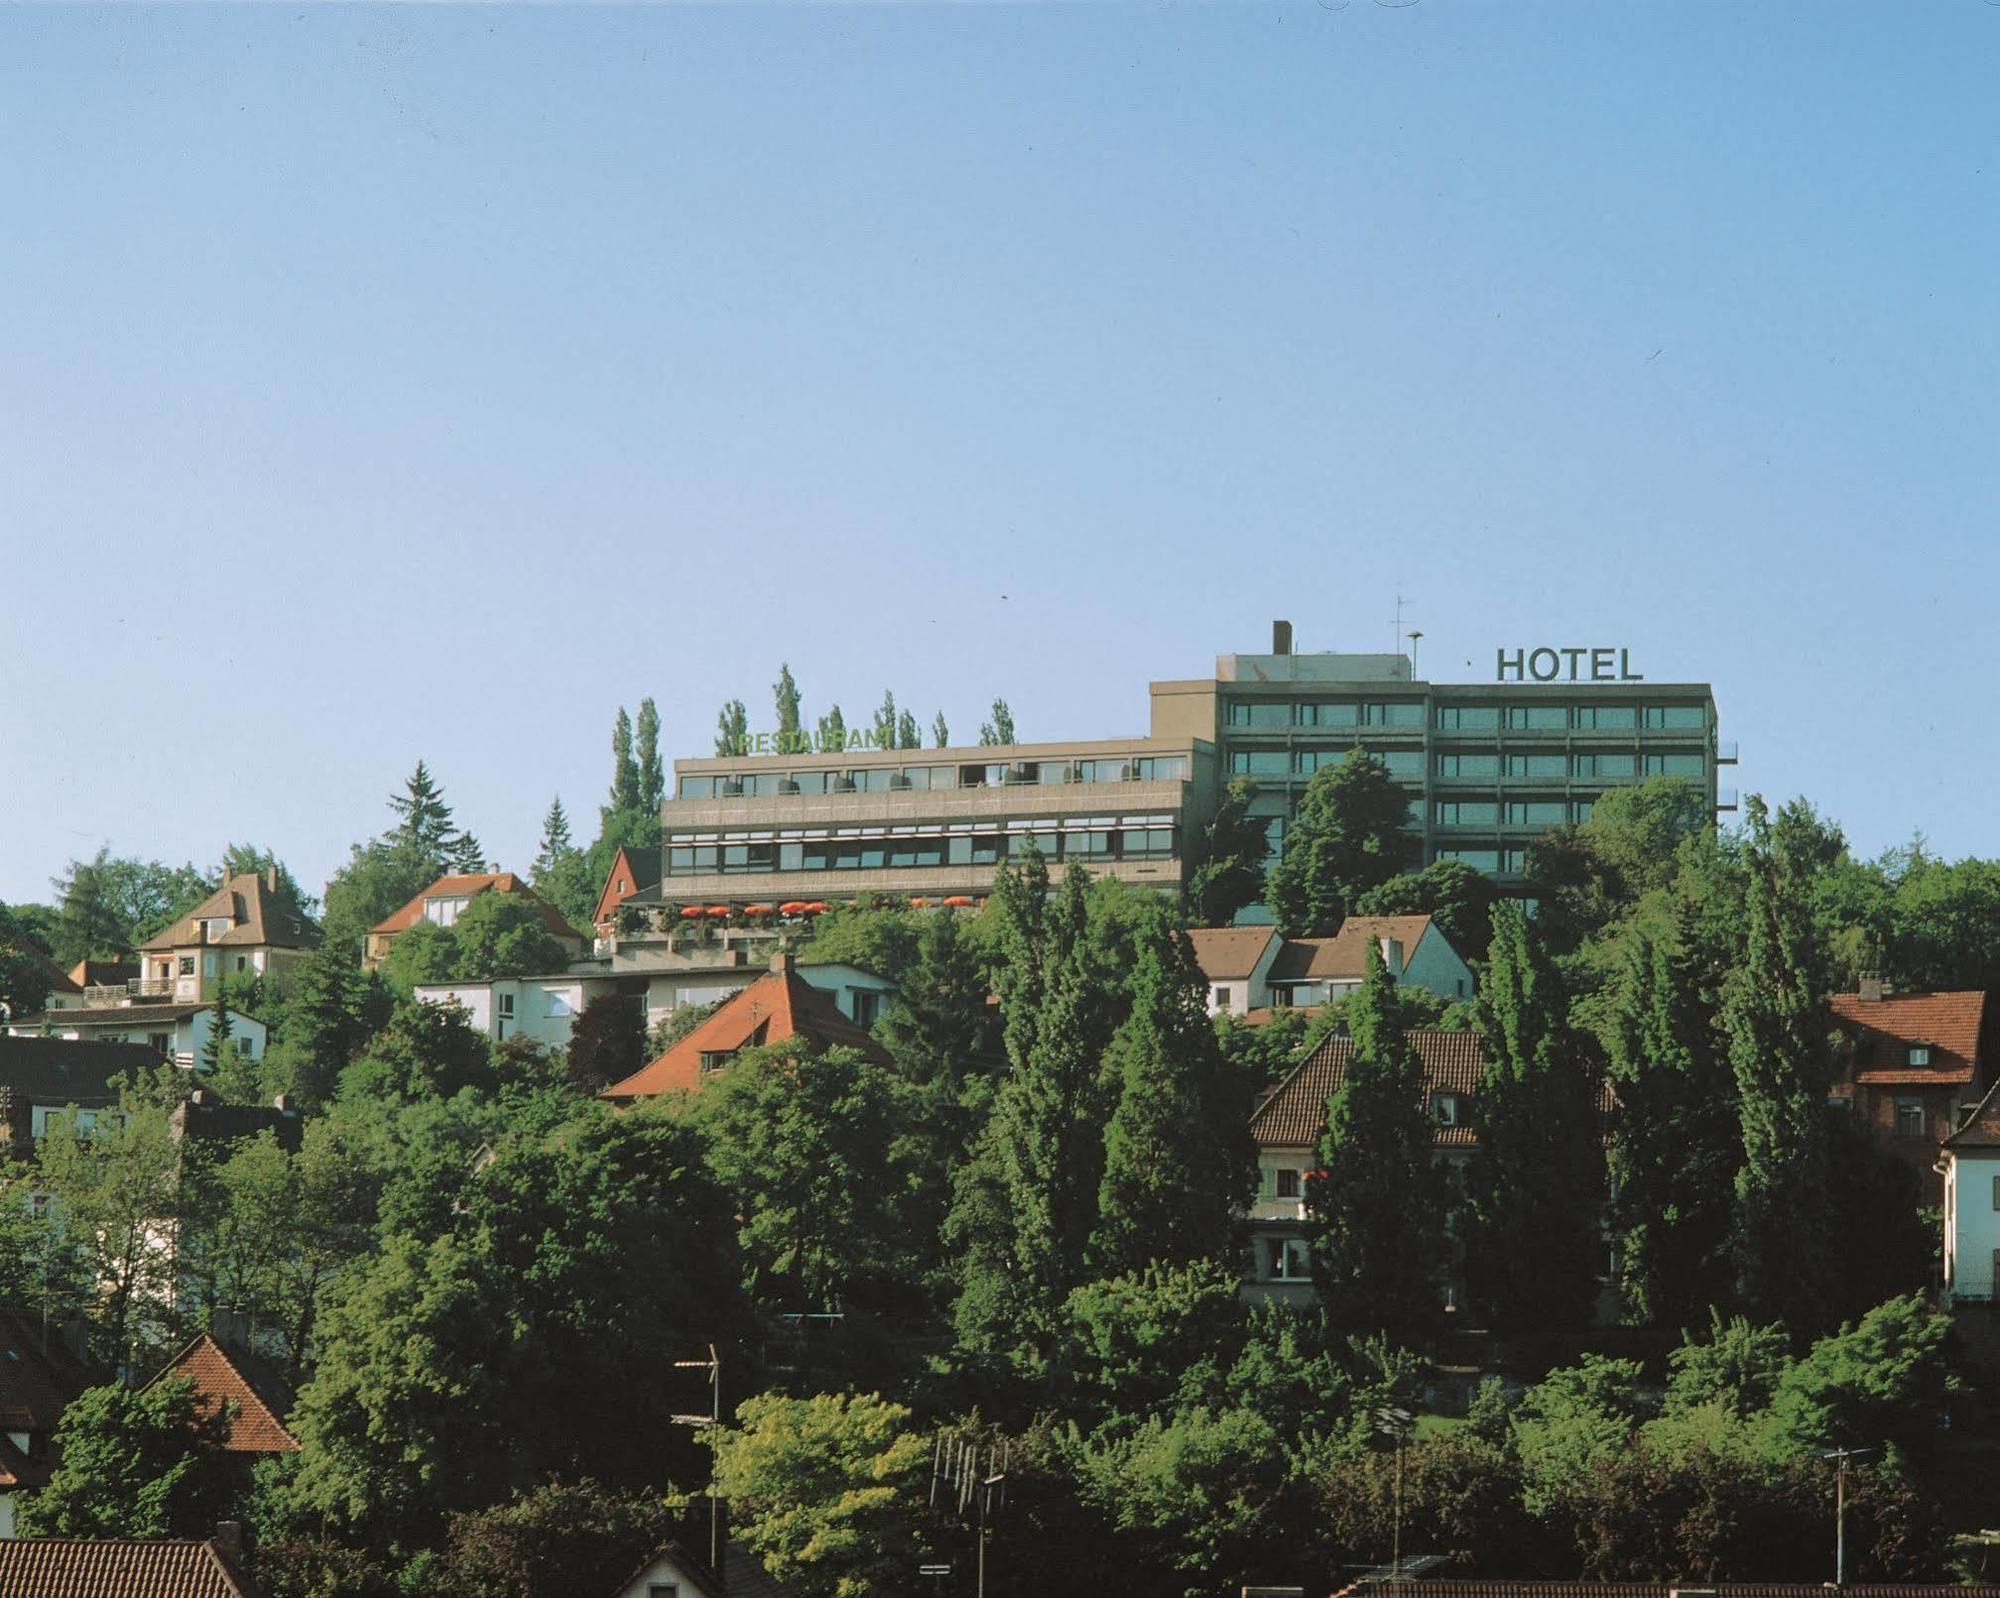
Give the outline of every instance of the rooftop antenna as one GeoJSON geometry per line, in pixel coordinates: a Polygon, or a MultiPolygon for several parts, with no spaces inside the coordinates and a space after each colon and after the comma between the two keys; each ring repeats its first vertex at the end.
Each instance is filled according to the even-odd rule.
{"type": "Polygon", "coordinates": [[[986,1547],[991,1534],[990,1523],[1004,1507],[1011,1450],[1011,1440],[983,1444],[963,1435],[942,1434],[935,1442],[930,1497],[932,1507],[974,1523],[977,1539],[976,1598],[986,1598],[986,1547]]]}

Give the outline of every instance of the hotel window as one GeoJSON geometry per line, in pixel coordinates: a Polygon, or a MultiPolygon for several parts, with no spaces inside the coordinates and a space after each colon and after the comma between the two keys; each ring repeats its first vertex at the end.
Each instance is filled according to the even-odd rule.
{"type": "Polygon", "coordinates": [[[682,799],[714,798],[717,790],[717,779],[710,776],[690,777],[680,777],[677,786],[677,796],[682,799]]]}
{"type": "Polygon", "coordinates": [[[1463,802],[1459,801],[1441,801],[1435,805],[1435,816],[1438,824],[1446,826],[1478,825],[1491,826],[1498,822],[1499,805],[1492,801],[1463,802]]]}
{"type": "Polygon", "coordinates": [[[1470,753],[1445,753],[1437,755],[1437,776],[1448,778],[1493,778],[1499,775],[1499,756],[1492,754],[1470,753]]]}
{"type": "Polygon", "coordinates": [[[867,768],[846,773],[852,780],[854,792],[887,792],[894,786],[894,779],[898,774],[893,768],[867,768]]]}
{"type": "Polygon", "coordinates": [[[761,772],[743,775],[738,781],[740,795],[747,797],[768,797],[777,794],[780,775],[774,772],[761,772]]]}
{"type": "Polygon", "coordinates": [[[1235,700],[1229,704],[1228,724],[1233,727],[1268,728],[1283,728],[1292,725],[1292,705],[1286,701],[1253,701],[1235,700]]]}
{"type": "Polygon", "coordinates": [[[903,775],[912,789],[950,789],[957,785],[957,768],[947,765],[927,766],[916,766],[904,768],[903,775]]]}
{"type": "Polygon", "coordinates": [[[1173,851],[1173,830],[1169,827],[1129,828],[1123,832],[1121,856],[1127,859],[1152,859],[1171,858],[1173,851]]]}
{"type": "Polygon", "coordinates": [[[1507,804],[1505,820],[1511,825],[1535,825],[1550,826],[1564,824],[1569,818],[1569,806],[1561,801],[1512,801],[1507,804]]]}
{"type": "Polygon", "coordinates": [[[1594,800],[1581,800],[1575,802],[1572,806],[1573,819],[1579,823],[1589,822],[1594,810],[1594,800]]]}
{"type": "Polygon", "coordinates": [[[1619,752],[1596,752],[1576,755],[1574,763],[1575,774],[1580,777],[1615,778],[1630,778],[1636,774],[1636,762],[1634,754],[1619,752]]]}
{"type": "Polygon", "coordinates": [[[1134,762],[1134,778],[1140,781],[1186,781],[1189,775],[1189,758],[1183,755],[1142,757],[1134,762]]]}
{"type": "Polygon", "coordinates": [[[1359,724],[1359,708],[1354,702],[1323,702],[1299,705],[1299,725],[1335,728],[1350,728],[1359,724]]]}
{"type": "Polygon", "coordinates": [[[1895,1136],[1903,1138],[1921,1138],[1925,1133],[1925,1121],[1923,1099],[1913,1097],[1899,1097],[1894,1100],[1893,1120],[1895,1136]]]}
{"type": "Polygon", "coordinates": [[[1113,759],[1079,761],[1075,768],[1075,781],[1091,784],[1120,782],[1128,779],[1131,774],[1131,766],[1124,761],[1113,759]]]}
{"type": "Polygon", "coordinates": [[[1414,780],[1420,780],[1423,774],[1425,756],[1421,750],[1405,750],[1371,751],[1384,765],[1392,777],[1414,780]]]}
{"type": "Polygon", "coordinates": [[[1407,727],[1422,727],[1423,709],[1421,702],[1411,701],[1400,702],[1372,703],[1362,706],[1362,723],[1368,726],[1407,727]]]}
{"type": "Polygon", "coordinates": [[[1557,705],[1509,706],[1506,724],[1509,730],[1565,730],[1569,724],[1569,707],[1557,705]]]}
{"type": "Polygon", "coordinates": [[[981,834],[973,836],[959,835],[947,839],[947,863],[953,865],[973,865],[996,864],[1002,855],[1002,839],[997,834],[981,834]]]}
{"type": "Polygon", "coordinates": [[[1289,752],[1282,750],[1237,750],[1230,753],[1229,760],[1230,771],[1234,774],[1247,774],[1255,776],[1285,776],[1290,774],[1292,761],[1289,752]]]}
{"type": "Polygon", "coordinates": [[[770,872],[777,865],[777,846],[769,843],[753,844],[732,844],[723,846],[721,870],[726,874],[770,872]]]}
{"type": "Polygon", "coordinates": [[[1439,706],[1436,716],[1436,725],[1440,730],[1485,731],[1498,730],[1500,713],[1498,706],[1439,706]]]}
{"type": "Polygon", "coordinates": [[[1514,875],[1525,874],[1527,867],[1527,850],[1516,847],[1501,850],[1499,869],[1502,873],[1514,875]]]}
{"type": "Polygon", "coordinates": [[[1647,730],[1698,730],[1707,726],[1705,707],[1698,705],[1653,705],[1644,708],[1643,725],[1647,730]]]}
{"type": "Polygon", "coordinates": [[[1275,1170],[1275,1197],[1282,1199],[1295,1199],[1301,1196],[1301,1173],[1297,1168],[1281,1167],[1275,1170]]]}
{"type": "Polygon", "coordinates": [[[1907,1064],[1912,1067],[1930,1067],[1932,1058],[1932,1051],[1928,1045],[1910,1045],[1907,1050],[1907,1064]]]}
{"type": "Polygon", "coordinates": [[[1506,775],[1511,778],[1558,778],[1566,775],[1566,756],[1552,753],[1528,754],[1517,753],[1506,756],[1506,775]]]}
{"type": "Polygon", "coordinates": [[[787,772],[781,782],[781,787],[802,794],[820,795],[828,791],[831,773],[823,770],[787,772]]]}
{"type": "Polygon", "coordinates": [[[944,864],[944,839],[900,840],[891,845],[888,863],[893,867],[932,867],[944,864]]]}
{"type": "Polygon", "coordinates": [[[1500,852],[1496,849],[1458,849],[1448,848],[1437,850],[1437,857],[1442,860],[1456,860],[1475,870],[1487,873],[1496,873],[1500,868],[1500,852]]]}
{"type": "Polygon", "coordinates": [[[1588,705],[1575,707],[1572,725],[1579,730],[1634,730],[1637,724],[1636,708],[1632,706],[1609,706],[1588,705]]]}
{"type": "Polygon", "coordinates": [[[1035,764],[1029,768],[1034,774],[1034,780],[1043,785],[1063,785],[1071,782],[1071,768],[1069,763],[1064,761],[1049,761],[1035,764]]]}
{"type": "Polygon", "coordinates": [[[1644,769],[1647,776],[1661,775],[1679,777],[1700,778],[1704,771],[1704,756],[1691,753],[1674,753],[1670,754],[1649,754],[1645,756],[1644,769]]]}

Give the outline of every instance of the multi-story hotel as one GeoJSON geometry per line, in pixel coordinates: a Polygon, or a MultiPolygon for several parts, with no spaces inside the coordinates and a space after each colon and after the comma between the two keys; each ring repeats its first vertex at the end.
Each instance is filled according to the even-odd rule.
{"type": "Polygon", "coordinates": [[[1269,818],[1273,854],[1312,772],[1362,745],[1408,788],[1421,862],[1456,858],[1504,882],[1520,880],[1529,843],[1549,827],[1583,819],[1607,788],[1661,775],[1686,779],[1716,808],[1734,808],[1734,794],[1717,789],[1717,770],[1736,756],[1717,740],[1714,701],[1706,684],[1644,682],[1623,650],[1544,647],[1499,652],[1494,683],[1442,684],[1416,680],[1408,655],[1294,654],[1289,625],[1277,623],[1270,655],[1222,655],[1213,678],[1151,684],[1151,737],[1073,743],[728,756],[676,761],[674,793],[661,807],[665,840],[660,881],[630,899],[633,908],[805,903],[870,891],[939,899],[985,893],[999,864],[1022,851],[1029,837],[1053,866],[1079,860],[1095,873],[1176,890],[1230,778],[1248,776],[1260,790],[1252,812],[1269,818]]]}

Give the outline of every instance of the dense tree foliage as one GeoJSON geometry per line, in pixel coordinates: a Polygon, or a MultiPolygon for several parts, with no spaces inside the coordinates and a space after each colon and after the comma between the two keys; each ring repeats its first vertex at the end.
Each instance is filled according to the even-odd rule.
{"type": "Polygon", "coordinates": [[[46,1485],[22,1501],[18,1524],[21,1535],[81,1538],[208,1538],[232,1499],[229,1463],[223,1445],[227,1431],[220,1416],[199,1409],[189,1380],[174,1377],[139,1391],[117,1384],[88,1390],[65,1408],[51,1451],[59,1464],[46,1485]]]}
{"type": "Polygon", "coordinates": [[[1280,926],[1290,936],[1333,934],[1361,896],[1397,876],[1411,860],[1416,846],[1408,828],[1410,798],[1381,761],[1357,746],[1337,765],[1322,765],[1308,782],[1267,879],[1267,901],[1280,926]]]}
{"type": "Polygon", "coordinates": [[[1194,854],[1183,892],[1190,924],[1206,927],[1231,925],[1239,911],[1262,899],[1268,852],[1269,818],[1251,816],[1249,812],[1258,792],[1255,783],[1245,776],[1231,780],[1213,818],[1203,830],[1199,849],[1194,854]]]}

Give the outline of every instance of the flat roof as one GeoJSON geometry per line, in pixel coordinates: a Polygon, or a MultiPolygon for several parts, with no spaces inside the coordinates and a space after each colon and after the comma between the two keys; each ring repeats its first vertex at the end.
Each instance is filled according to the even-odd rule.
{"type": "Polygon", "coordinates": [[[1027,744],[954,746],[942,748],[854,749],[838,752],[810,750],[680,758],[673,763],[676,773],[696,774],[748,768],[762,769],[782,762],[801,769],[832,769],[836,767],[1015,764],[1041,760],[1212,752],[1213,745],[1205,740],[1188,737],[1135,736],[1123,738],[1027,744]]]}

